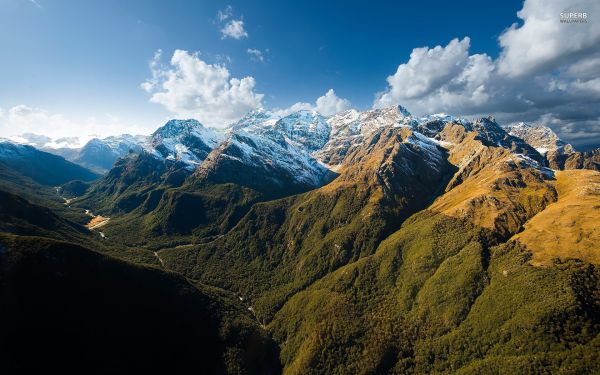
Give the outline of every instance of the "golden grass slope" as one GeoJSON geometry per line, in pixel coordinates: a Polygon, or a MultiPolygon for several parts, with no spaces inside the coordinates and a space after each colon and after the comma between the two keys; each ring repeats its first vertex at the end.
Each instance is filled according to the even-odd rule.
{"type": "Polygon", "coordinates": [[[555,200],[556,196],[551,179],[539,170],[528,165],[526,160],[501,147],[484,146],[475,133],[466,131],[462,126],[455,124],[447,124],[441,134],[442,140],[448,142],[449,161],[459,169],[446,188],[445,193],[437,198],[429,208],[434,211],[458,218],[466,218],[472,223],[485,228],[493,230],[504,236],[509,236],[517,232],[522,224],[539,212],[550,202],[555,200]]]}
{"type": "Polygon", "coordinates": [[[592,170],[566,170],[556,172],[556,189],[558,193],[558,200],[539,213],[526,223],[522,232],[514,236],[513,239],[525,245],[533,254],[532,265],[551,265],[553,258],[576,258],[600,265],[600,173],[592,170]]]}

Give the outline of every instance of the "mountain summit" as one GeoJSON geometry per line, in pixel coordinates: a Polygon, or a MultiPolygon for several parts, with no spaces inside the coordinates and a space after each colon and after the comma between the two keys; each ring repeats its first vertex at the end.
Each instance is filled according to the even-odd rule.
{"type": "Polygon", "coordinates": [[[148,143],[147,150],[155,155],[168,160],[183,162],[189,168],[194,169],[221,140],[222,136],[213,130],[205,127],[196,120],[190,119],[188,120],[171,120],[157,130],[152,134],[148,143]]]}

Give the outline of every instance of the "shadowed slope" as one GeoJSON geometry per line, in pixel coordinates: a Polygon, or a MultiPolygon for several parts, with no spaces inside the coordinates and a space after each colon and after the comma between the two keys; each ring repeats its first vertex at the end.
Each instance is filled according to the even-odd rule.
{"type": "Polygon", "coordinates": [[[138,265],[116,259],[96,251],[108,252],[112,250],[91,238],[87,230],[56,215],[47,208],[34,205],[15,195],[0,191],[0,277],[0,318],[4,324],[0,332],[0,351],[5,359],[0,366],[7,373],[55,372],[68,373],[106,372],[115,373],[187,373],[201,371],[212,373],[279,373],[276,347],[235,295],[199,284],[192,284],[181,276],[164,272],[154,267],[138,265]]]}
{"type": "Polygon", "coordinates": [[[1,366],[5,371],[34,372],[58,371],[62,373],[110,372],[115,373],[189,373],[195,371],[205,371],[209,373],[278,373],[276,352],[269,339],[241,307],[236,306],[235,297],[215,291],[201,291],[179,276],[118,261],[72,244],[35,237],[19,237],[0,234],[0,293],[4,305],[0,313],[4,326],[0,334],[0,347],[5,359],[1,366]]]}

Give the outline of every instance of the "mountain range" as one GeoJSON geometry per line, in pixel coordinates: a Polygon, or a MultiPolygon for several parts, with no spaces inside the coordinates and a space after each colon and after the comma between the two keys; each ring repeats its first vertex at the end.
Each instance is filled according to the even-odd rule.
{"type": "Polygon", "coordinates": [[[60,368],[59,354],[67,351],[76,358],[65,370],[172,372],[324,374],[385,373],[599,373],[600,366],[600,149],[579,153],[544,125],[523,123],[502,126],[491,116],[472,120],[439,113],[417,118],[401,105],[365,111],[349,110],[327,117],[308,109],[283,116],[264,110],[253,111],[223,130],[213,130],[194,120],[170,120],[148,137],[120,136],[92,140],[76,151],[19,144],[5,139],[0,144],[0,292],[9,305],[0,314],[10,328],[1,334],[0,350],[12,359],[1,366],[11,371],[60,368]],[[30,361],[32,355],[45,361],[30,361]]]}

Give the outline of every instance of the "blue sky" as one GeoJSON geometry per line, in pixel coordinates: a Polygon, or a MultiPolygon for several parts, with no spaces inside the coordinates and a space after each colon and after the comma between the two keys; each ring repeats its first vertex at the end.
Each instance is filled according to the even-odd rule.
{"type": "MultiPolygon", "coordinates": [[[[104,120],[132,130],[155,129],[165,118],[195,113],[187,103],[183,113],[173,97],[150,101],[154,93],[164,91],[164,74],[151,93],[139,86],[153,75],[148,65],[157,50],[162,50],[159,70],[164,73],[174,68],[168,63],[176,50],[183,50],[204,63],[223,65],[229,74],[227,79],[253,77],[251,92],[265,96],[252,98],[251,106],[257,103],[268,108],[287,108],[298,102],[311,103],[331,89],[358,109],[371,108],[380,92],[390,91],[390,104],[406,98],[408,103],[417,102],[416,112],[426,112],[431,109],[458,110],[467,115],[492,112],[512,112],[495,106],[445,104],[439,108],[420,105],[425,97],[434,102],[433,92],[421,92],[416,96],[393,94],[395,86],[385,80],[402,65],[410,61],[412,49],[420,47],[446,48],[454,38],[469,40],[456,48],[467,57],[484,53],[495,65],[503,52],[512,46],[500,46],[499,39],[514,22],[517,29],[527,21],[516,14],[524,6],[522,1],[483,2],[413,1],[356,1],[334,2],[312,1],[132,1],[0,0],[0,83],[0,105],[6,117],[12,107],[23,106],[73,123],[92,124],[91,129],[79,128],[78,132],[95,131],[104,120]],[[230,21],[242,21],[244,34],[238,38],[224,36],[222,31],[230,21]],[[263,61],[249,53],[249,49],[260,51],[263,61]]],[[[525,120],[536,120],[543,112],[526,110],[525,120]]],[[[576,2],[580,8],[596,6],[592,0],[576,2]]],[[[543,74],[559,74],[561,69],[552,71],[542,68],[533,72],[543,74]]],[[[214,126],[220,117],[213,114],[206,118],[214,126]]],[[[426,91],[440,88],[428,82],[426,91]]],[[[506,95],[519,94],[513,85],[509,94],[501,90],[506,95]]],[[[398,76],[399,83],[406,84],[405,76],[398,76]]],[[[40,123],[40,133],[49,131],[40,123]]]]}

